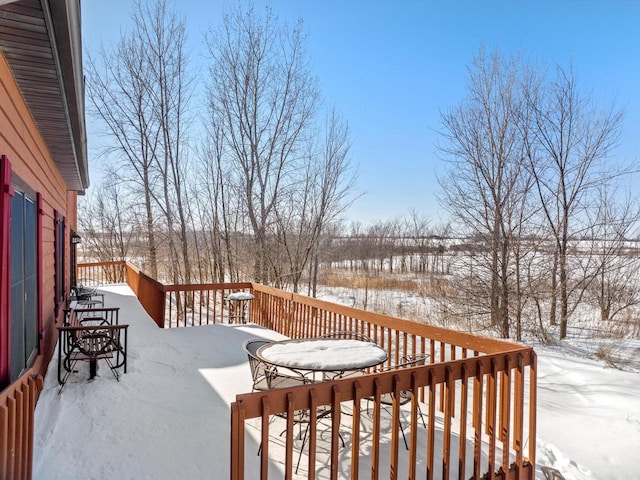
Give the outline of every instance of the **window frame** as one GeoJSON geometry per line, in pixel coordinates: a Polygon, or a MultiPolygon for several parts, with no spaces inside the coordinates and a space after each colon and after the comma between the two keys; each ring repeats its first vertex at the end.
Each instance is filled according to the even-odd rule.
{"type": "Polygon", "coordinates": [[[26,310],[22,310],[22,322],[24,347],[23,352],[25,357],[20,363],[20,374],[29,369],[44,351],[42,285],[42,241],[43,237],[42,224],[42,195],[12,172],[11,161],[3,154],[0,158],[0,329],[0,391],[16,379],[17,366],[12,364],[15,337],[11,334],[14,321],[12,304],[13,284],[13,273],[11,256],[16,252],[12,249],[11,212],[13,200],[18,192],[23,196],[22,207],[23,230],[20,237],[27,248],[22,250],[23,272],[22,287],[24,294],[26,310]],[[37,290],[29,296],[27,291],[37,290]],[[33,302],[37,304],[29,309],[33,302]],[[27,231],[27,225],[32,227],[27,231]]]}
{"type": "Polygon", "coordinates": [[[54,295],[55,317],[58,318],[60,311],[60,307],[63,303],[65,298],[65,245],[66,219],[58,210],[54,210],[54,295]]]}

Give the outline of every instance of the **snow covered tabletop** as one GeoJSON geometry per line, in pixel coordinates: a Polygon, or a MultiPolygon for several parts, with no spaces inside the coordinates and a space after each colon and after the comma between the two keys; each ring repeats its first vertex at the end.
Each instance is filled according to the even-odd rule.
{"type": "Polygon", "coordinates": [[[246,292],[234,292],[236,293],[232,293],[227,296],[227,300],[234,301],[238,301],[253,300],[254,296],[250,293],[246,292]]]}
{"type": "Polygon", "coordinates": [[[257,356],[263,361],[279,366],[297,369],[321,371],[340,371],[361,369],[374,366],[384,362],[387,358],[387,352],[374,343],[356,340],[342,339],[313,338],[309,339],[286,340],[272,343],[261,347],[257,352],[257,356]]]}

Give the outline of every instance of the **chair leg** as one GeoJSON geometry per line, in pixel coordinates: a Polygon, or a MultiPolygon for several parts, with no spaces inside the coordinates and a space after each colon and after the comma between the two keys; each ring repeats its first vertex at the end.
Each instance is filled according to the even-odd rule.
{"type": "Polygon", "coordinates": [[[300,450],[298,459],[295,471],[296,475],[298,472],[299,466],[304,447],[306,443],[308,432],[310,425],[308,422],[305,428],[303,440],[300,450]]]}
{"type": "Polygon", "coordinates": [[[427,428],[426,422],[424,418],[424,416],[420,407],[420,405],[421,404],[417,403],[418,412],[422,421],[424,427],[427,428]]]}
{"type": "Polygon", "coordinates": [[[401,421],[400,422],[400,428],[403,438],[405,446],[408,452],[409,449],[408,444],[406,437],[406,435],[404,431],[404,428],[401,421]]]}
{"type": "Polygon", "coordinates": [[[118,365],[117,367],[118,363],[114,364],[113,363],[110,358],[106,357],[105,360],[115,378],[119,383],[119,375],[117,371],[118,365]]]}
{"type": "Polygon", "coordinates": [[[61,385],[58,394],[62,394],[61,393],[68,379],[72,373],[78,373],[74,368],[78,360],[73,361],[66,358],[64,359],[65,365],[64,363],[65,372],[61,382],[59,378],[59,382],[61,385]]]}
{"type": "MultiPolygon", "coordinates": [[[[418,413],[422,421],[424,427],[427,428],[425,419],[420,407],[420,403],[417,403],[417,405],[418,413]]],[[[400,427],[403,437],[406,449],[409,450],[408,444],[402,423],[402,419],[400,422],[400,427]]],[[[406,421],[406,417],[405,416],[406,425],[410,425],[410,421],[406,421]]],[[[402,417],[402,413],[401,411],[401,415],[402,417]]]]}
{"type": "MultiPolygon", "coordinates": [[[[408,444],[404,430],[402,418],[404,416],[401,410],[400,412],[400,417],[399,422],[400,430],[402,434],[405,446],[408,451],[409,449],[408,444]]],[[[393,412],[386,407],[387,406],[382,405],[381,404],[381,409],[385,410],[391,417],[393,417],[392,413],[393,412]]],[[[410,422],[406,421],[406,416],[405,419],[405,423],[410,426],[410,422]]],[[[424,420],[423,418],[423,422],[424,424],[424,420]]]]}
{"type": "MultiPolygon", "coordinates": [[[[299,456],[296,467],[295,473],[297,474],[298,472],[300,462],[304,447],[306,443],[308,434],[310,427],[310,423],[307,423],[304,433],[303,440],[300,450],[299,456]]],[[[338,435],[341,441],[342,447],[342,448],[346,448],[346,444],[342,435],[340,431],[338,431],[338,435]]],[[[318,420],[318,424],[321,419],[323,418],[319,418],[318,420]]]]}
{"type": "MultiPolygon", "coordinates": [[[[306,443],[309,428],[309,424],[305,429],[304,437],[303,438],[303,442],[300,449],[299,456],[296,467],[295,472],[297,475],[304,447],[306,443]]],[[[346,446],[344,439],[341,433],[342,432],[338,432],[338,435],[341,441],[342,447],[343,448],[347,447],[346,446]]]]}

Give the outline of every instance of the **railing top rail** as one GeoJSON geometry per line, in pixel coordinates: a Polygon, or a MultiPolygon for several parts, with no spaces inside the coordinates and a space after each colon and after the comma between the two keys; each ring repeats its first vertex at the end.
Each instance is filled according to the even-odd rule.
{"type": "Polygon", "coordinates": [[[8,399],[13,397],[17,391],[21,390],[23,385],[27,384],[33,379],[40,384],[40,390],[42,389],[42,385],[43,379],[41,375],[37,373],[36,369],[32,367],[23,373],[19,378],[2,390],[0,390],[0,406],[5,405],[8,399]]]}
{"type": "Polygon", "coordinates": [[[263,293],[277,297],[292,300],[294,294],[292,292],[288,292],[272,287],[256,283],[252,283],[252,287],[254,291],[263,293]]]}
{"type": "Polygon", "coordinates": [[[135,268],[128,262],[124,260],[116,260],[118,261],[98,262],[84,262],[78,263],[77,267],[85,267],[104,266],[123,265],[128,264],[135,268]]]}
{"type": "Polygon", "coordinates": [[[251,289],[253,288],[253,284],[250,282],[245,282],[233,283],[227,282],[229,283],[215,283],[193,284],[175,284],[163,285],[164,291],[186,291],[209,290],[251,289]]]}
{"type": "Polygon", "coordinates": [[[441,327],[430,325],[355,308],[297,294],[285,292],[253,283],[253,290],[270,294],[275,290],[280,298],[288,298],[295,302],[315,308],[326,310],[341,315],[379,325],[387,328],[421,336],[422,337],[455,345],[464,348],[484,353],[497,353],[526,348],[516,343],[448,329],[441,327]]]}

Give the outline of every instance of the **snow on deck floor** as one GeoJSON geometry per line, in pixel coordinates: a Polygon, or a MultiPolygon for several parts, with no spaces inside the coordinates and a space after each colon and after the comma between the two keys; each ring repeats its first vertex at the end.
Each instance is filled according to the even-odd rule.
{"type": "MultiPolygon", "coordinates": [[[[197,328],[159,329],[143,309],[128,286],[104,287],[106,306],[120,306],[120,323],[129,323],[129,368],[118,383],[103,363],[96,380],[88,382],[88,366],[80,363],[80,372],[71,376],[61,395],[57,381],[57,355],[53,358],[36,411],[34,461],[34,480],[115,479],[192,480],[229,478],[229,406],[236,394],[251,391],[251,378],[246,356],[241,347],[245,339],[256,337],[279,339],[283,336],[254,325],[217,325],[197,328]]],[[[637,454],[640,443],[640,374],[606,368],[599,362],[567,355],[559,348],[535,347],[538,354],[538,479],[544,479],[539,466],[552,466],[561,471],[566,480],[639,478],[637,454]]],[[[246,449],[248,462],[257,462],[257,431],[249,425],[246,449]]],[[[362,453],[360,475],[367,479],[366,452],[362,453]]],[[[277,471],[278,438],[271,452],[275,460],[271,467],[277,471]]],[[[300,473],[306,475],[304,456],[300,473]]],[[[277,473],[269,478],[282,478],[277,473]]]]}
{"type": "Polygon", "coordinates": [[[241,347],[244,340],[254,337],[273,339],[283,338],[279,334],[253,325],[217,325],[201,328],[159,329],[143,309],[128,286],[105,287],[105,306],[120,306],[120,324],[129,324],[128,371],[117,382],[104,362],[100,362],[99,377],[89,383],[87,362],[79,362],[80,372],[72,375],[59,396],[57,378],[57,355],[53,358],[46,376],[45,385],[36,409],[34,463],[34,479],[184,479],[229,478],[229,446],[230,404],[238,393],[251,391],[252,382],[246,356],[241,347]]]}

